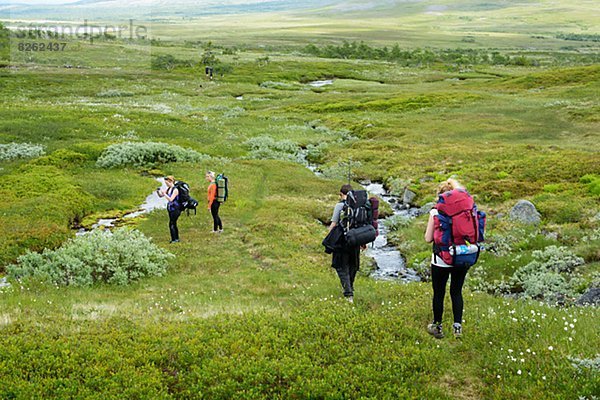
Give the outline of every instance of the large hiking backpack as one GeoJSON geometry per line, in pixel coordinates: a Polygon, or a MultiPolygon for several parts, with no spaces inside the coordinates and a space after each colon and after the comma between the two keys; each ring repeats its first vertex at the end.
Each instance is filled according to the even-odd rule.
{"type": "Polygon", "coordinates": [[[343,223],[347,244],[351,247],[362,246],[375,240],[376,236],[376,230],[372,224],[373,218],[372,208],[366,190],[354,190],[349,192],[343,209],[344,215],[344,219],[343,223]]]}
{"type": "Polygon", "coordinates": [[[486,214],[478,210],[472,198],[465,189],[455,189],[440,195],[436,207],[438,215],[434,216],[434,254],[442,259],[446,264],[454,266],[472,266],[477,262],[481,249],[480,243],[484,241],[484,235],[486,220],[486,214]]]}
{"type": "Polygon", "coordinates": [[[224,203],[228,198],[228,177],[223,174],[219,174],[216,178],[215,180],[217,187],[217,198],[216,198],[219,203],[224,203]]]}
{"type": "Polygon", "coordinates": [[[194,210],[194,214],[196,214],[196,210],[198,205],[198,201],[190,196],[190,189],[188,184],[182,181],[176,181],[174,186],[178,189],[178,199],[180,206],[181,211],[187,211],[188,216],[190,211],[190,210],[194,210]]]}

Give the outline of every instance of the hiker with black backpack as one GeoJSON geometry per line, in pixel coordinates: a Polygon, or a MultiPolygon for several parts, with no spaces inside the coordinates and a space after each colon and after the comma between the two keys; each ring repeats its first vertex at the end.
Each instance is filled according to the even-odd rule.
{"type": "Polygon", "coordinates": [[[179,190],[175,185],[176,182],[174,176],[168,176],[164,178],[167,186],[167,190],[159,189],[156,191],[160,197],[165,197],[168,201],[167,209],[169,216],[169,226],[171,238],[170,244],[179,242],[179,234],[177,225],[177,221],[182,212],[179,194],[179,190]]]}
{"type": "Polygon", "coordinates": [[[221,202],[218,196],[218,185],[216,181],[216,174],[212,171],[208,171],[205,176],[205,178],[209,183],[207,191],[208,210],[210,211],[213,218],[213,233],[220,233],[223,231],[223,227],[221,219],[219,215],[219,210],[221,202]]]}
{"type": "Polygon", "coordinates": [[[481,248],[480,242],[483,242],[486,217],[485,213],[478,211],[473,199],[465,189],[454,179],[449,179],[438,186],[438,201],[435,207],[431,210],[425,234],[425,241],[433,244],[433,251],[431,263],[431,278],[433,289],[433,322],[427,326],[428,333],[439,339],[443,338],[442,321],[446,284],[451,276],[450,291],[454,321],[452,328],[454,336],[459,339],[462,335],[462,318],[464,305],[463,301],[462,290],[469,268],[477,262],[481,248]]]}
{"type": "Polygon", "coordinates": [[[360,265],[360,251],[365,248],[366,244],[375,240],[376,231],[372,224],[372,217],[366,191],[354,191],[349,183],[341,187],[339,195],[340,199],[334,209],[329,229],[329,233],[323,242],[327,252],[332,254],[332,266],[336,271],[343,289],[343,295],[349,302],[353,304],[354,288],[354,281],[360,265]]]}

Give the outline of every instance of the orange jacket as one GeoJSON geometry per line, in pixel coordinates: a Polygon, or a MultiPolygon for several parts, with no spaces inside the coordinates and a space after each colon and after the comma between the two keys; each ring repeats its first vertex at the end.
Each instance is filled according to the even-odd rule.
{"type": "Polygon", "coordinates": [[[215,182],[211,182],[208,187],[207,191],[208,209],[210,209],[214,201],[216,200],[217,196],[217,185],[215,182]]]}

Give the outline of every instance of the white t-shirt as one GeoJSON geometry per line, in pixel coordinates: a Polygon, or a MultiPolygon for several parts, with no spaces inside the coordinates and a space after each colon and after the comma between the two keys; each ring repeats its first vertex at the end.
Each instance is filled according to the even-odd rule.
{"type": "MultiPolygon", "coordinates": [[[[436,266],[445,268],[452,267],[452,265],[449,265],[444,262],[441,257],[435,255],[435,253],[432,253],[431,264],[436,266]]],[[[430,216],[433,217],[438,215],[438,210],[434,208],[430,211],[430,216]]]]}

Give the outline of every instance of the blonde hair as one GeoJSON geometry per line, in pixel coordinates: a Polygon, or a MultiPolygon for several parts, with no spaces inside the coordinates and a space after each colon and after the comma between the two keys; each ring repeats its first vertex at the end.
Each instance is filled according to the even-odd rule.
{"type": "Polygon", "coordinates": [[[440,194],[456,189],[462,188],[462,185],[455,179],[451,178],[447,180],[440,183],[438,187],[438,194],[440,194]]]}
{"type": "Polygon", "coordinates": [[[168,181],[174,183],[175,181],[175,180],[174,176],[166,176],[165,179],[165,181],[168,181]]]}
{"type": "Polygon", "coordinates": [[[211,171],[207,171],[206,173],[211,179],[215,179],[215,172],[211,171]]]}

